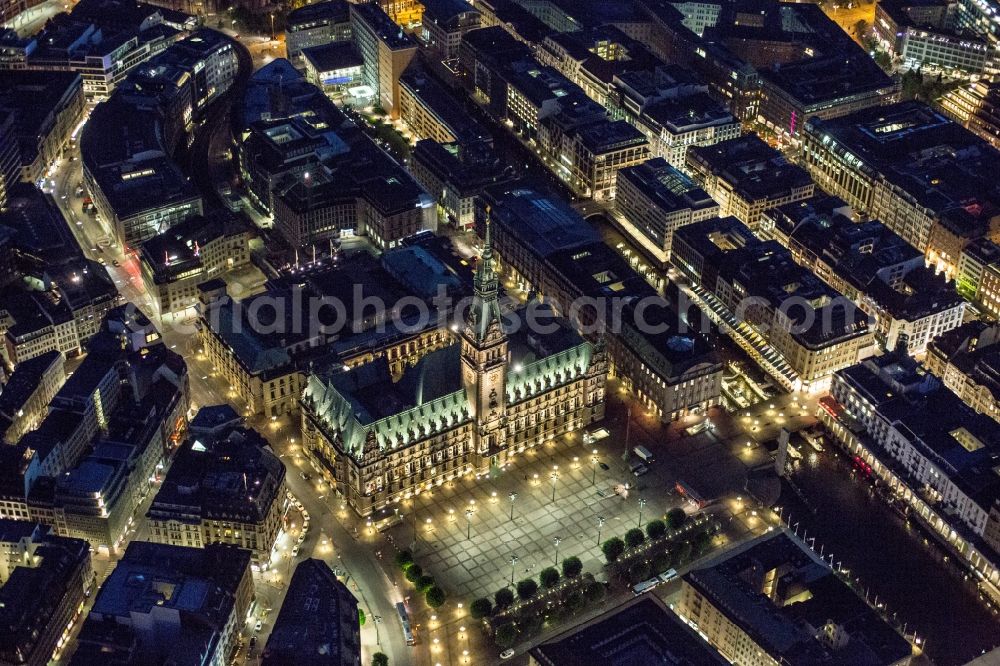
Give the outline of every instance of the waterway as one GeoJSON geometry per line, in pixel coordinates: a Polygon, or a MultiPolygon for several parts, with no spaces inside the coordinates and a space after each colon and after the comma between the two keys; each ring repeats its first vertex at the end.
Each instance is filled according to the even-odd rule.
{"type": "Polygon", "coordinates": [[[815,539],[815,550],[834,555],[834,563],[842,563],[868,592],[869,598],[885,604],[890,613],[895,612],[900,623],[905,622],[908,635],[914,632],[924,641],[927,655],[939,666],[962,664],[1000,644],[1000,619],[981,599],[974,583],[952,562],[944,561],[944,554],[930,537],[914,523],[909,523],[876,494],[864,472],[853,468],[850,460],[829,450],[808,456],[796,466],[789,483],[785,482],[779,504],[793,526],[798,522],[798,534],[815,539]]]}

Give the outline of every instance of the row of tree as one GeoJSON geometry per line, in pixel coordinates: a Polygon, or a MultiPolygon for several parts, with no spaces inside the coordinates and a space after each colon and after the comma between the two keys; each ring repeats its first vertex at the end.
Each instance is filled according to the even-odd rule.
{"type": "Polygon", "coordinates": [[[687,521],[687,514],[680,508],[673,508],[668,512],[663,520],[655,519],[647,523],[645,533],[640,528],[632,528],[625,533],[624,538],[614,537],[607,539],[602,546],[602,550],[608,563],[614,563],[628,549],[634,548],[645,542],[647,538],[652,541],[658,540],[666,535],[668,531],[675,531],[681,528],[687,521]]]}
{"type": "Polygon", "coordinates": [[[423,594],[426,602],[431,609],[436,609],[443,605],[446,600],[446,596],[443,590],[437,585],[433,577],[423,572],[422,567],[414,562],[412,555],[408,550],[398,552],[395,558],[396,565],[403,573],[405,578],[414,585],[419,593],[423,594]]]}

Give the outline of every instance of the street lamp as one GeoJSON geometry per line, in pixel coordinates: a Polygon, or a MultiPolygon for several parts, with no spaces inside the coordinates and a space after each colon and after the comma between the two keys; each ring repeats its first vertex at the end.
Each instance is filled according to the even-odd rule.
{"type": "Polygon", "coordinates": [[[509,495],[511,505],[510,512],[510,519],[512,522],[514,515],[514,503],[517,497],[517,493],[511,492],[509,495]]]}
{"type": "Polygon", "coordinates": [[[554,566],[558,567],[558,562],[559,546],[561,542],[561,537],[555,536],[553,539],[555,546],[555,553],[554,566]]]}
{"type": "Polygon", "coordinates": [[[559,466],[555,465],[550,475],[550,478],[552,482],[552,501],[555,502],[556,486],[556,482],[558,478],[558,467],[559,466]]]}
{"type": "Polygon", "coordinates": [[[598,464],[597,449],[593,449],[593,453],[591,461],[592,463],[592,486],[596,484],[596,472],[598,464]]]}
{"type": "Polygon", "coordinates": [[[471,539],[471,518],[474,512],[473,509],[470,508],[465,511],[465,513],[467,520],[467,539],[471,539]]]}
{"type": "Polygon", "coordinates": [[[647,500],[640,498],[638,501],[639,507],[639,514],[637,527],[641,527],[642,519],[642,512],[647,500]]]}
{"type": "Polygon", "coordinates": [[[512,573],[511,574],[511,585],[514,585],[515,569],[516,565],[519,560],[516,555],[512,555],[511,558],[512,573]]]}
{"type": "Polygon", "coordinates": [[[598,517],[598,522],[597,543],[598,547],[600,545],[601,535],[602,528],[605,522],[605,517],[598,517]]]}
{"type": "Polygon", "coordinates": [[[270,14],[271,32],[271,41],[274,41],[275,37],[274,32],[274,14],[272,13],[270,14]]]}

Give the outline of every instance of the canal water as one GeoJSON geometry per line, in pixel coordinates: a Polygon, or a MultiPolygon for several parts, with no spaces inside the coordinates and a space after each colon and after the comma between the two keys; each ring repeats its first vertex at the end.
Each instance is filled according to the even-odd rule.
{"type": "Polygon", "coordinates": [[[1000,618],[982,602],[975,585],[951,562],[942,562],[943,554],[931,538],[913,522],[908,526],[905,520],[876,495],[863,470],[855,470],[850,460],[828,448],[823,454],[809,454],[797,464],[789,482],[784,483],[779,503],[784,517],[791,516],[791,524],[799,523],[798,534],[815,539],[815,549],[833,555],[869,592],[869,598],[885,604],[890,612],[896,612],[900,623],[905,621],[908,635],[914,631],[926,641],[927,655],[939,666],[962,664],[1000,644],[1000,618]]]}

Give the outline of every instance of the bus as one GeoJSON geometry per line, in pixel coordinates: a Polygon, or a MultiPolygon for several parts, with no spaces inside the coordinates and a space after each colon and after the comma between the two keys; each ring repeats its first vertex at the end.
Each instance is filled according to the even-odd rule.
{"type": "Polygon", "coordinates": [[[639,583],[633,586],[633,595],[638,596],[653,589],[662,581],[657,577],[639,583]]]}
{"type": "Polygon", "coordinates": [[[675,569],[671,568],[659,574],[657,577],[662,583],[668,583],[677,577],[677,573],[675,569]]]}
{"type": "Polygon", "coordinates": [[[403,602],[396,602],[396,608],[403,628],[403,632],[405,641],[408,646],[415,646],[415,640],[409,621],[407,612],[403,602]]]}

